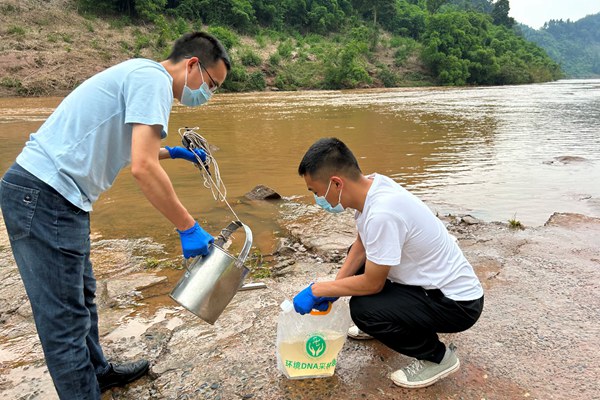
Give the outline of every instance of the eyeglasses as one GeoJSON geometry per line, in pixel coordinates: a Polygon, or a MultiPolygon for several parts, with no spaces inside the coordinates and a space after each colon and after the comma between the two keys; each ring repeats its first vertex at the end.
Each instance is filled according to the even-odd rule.
{"type": "Polygon", "coordinates": [[[204,70],[207,74],[213,86],[208,89],[214,94],[220,87],[217,83],[212,77],[206,68],[199,62],[200,68],[204,70]]]}

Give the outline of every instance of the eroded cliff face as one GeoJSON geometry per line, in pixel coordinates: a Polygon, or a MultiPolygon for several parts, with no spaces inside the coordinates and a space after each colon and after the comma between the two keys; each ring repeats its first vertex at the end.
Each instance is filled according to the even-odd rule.
{"type": "MultiPolygon", "coordinates": [[[[276,325],[280,301],[293,295],[311,281],[333,279],[347,248],[355,236],[352,214],[326,215],[313,206],[288,203],[282,207],[281,225],[288,234],[281,239],[274,257],[272,278],[260,279],[267,284],[267,289],[239,292],[217,322],[211,326],[175,304],[168,296],[182,272],[158,268],[149,269],[144,256],[148,254],[161,254],[161,245],[148,241],[94,241],[94,260],[97,279],[102,341],[107,358],[117,362],[142,357],[152,360],[151,375],[125,388],[115,388],[103,396],[107,399],[317,399],[321,398],[380,399],[437,399],[441,398],[488,399],[526,398],[541,399],[592,398],[597,395],[596,380],[600,373],[599,291],[600,273],[600,219],[574,214],[554,214],[543,227],[514,230],[501,223],[485,223],[466,216],[442,218],[473,265],[485,288],[485,308],[482,317],[473,328],[463,333],[442,335],[442,339],[457,346],[462,365],[459,372],[429,388],[411,391],[394,386],[388,375],[411,361],[376,342],[347,340],[339,356],[336,373],[332,378],[294,381],[285,379],[277,370],[275,355],[276,325]]],[[[0,226],[0,388],[8,399],[54,399],[56,395],[47,372],[26,296],[11,254],[4,227],[0,226]]]]}
{"type": "Polygon", "coordinates": [[[87,78],[113,65],[130,58],[141,57],[154,58],[153,50],[148,47],[139,50],[137,56],[133,51],[136,34],[148,34],[152,28],[145,26],[116,26],[117,20],[94,18],[86,18],[77,11],[77,2],[70,0],[50,0],[41,2],[34,0],[3,0],[0,10],[0,26],[2,26],[2,39],[0,55],[0,97],[19,96],[65,96],[87,78]]]}

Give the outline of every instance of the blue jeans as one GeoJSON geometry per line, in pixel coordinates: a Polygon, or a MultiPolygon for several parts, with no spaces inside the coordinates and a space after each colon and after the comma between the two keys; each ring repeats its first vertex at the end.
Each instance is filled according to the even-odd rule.
{"type": "Polygon", "coordinates": [[[81,399],[100,399],[100,391],[96,376],[108,370],[108,365],[99,342],[97,311],[95,301],[96,282],[90,260],[90,224],[89,214],[74,206],[52,188],[16,164],[12,165],[3,177],[0,186],[0,204],[13,253],[31,305],[35,322],[44,353],[47,366],[60,399],[76,400],[81,399]]]}

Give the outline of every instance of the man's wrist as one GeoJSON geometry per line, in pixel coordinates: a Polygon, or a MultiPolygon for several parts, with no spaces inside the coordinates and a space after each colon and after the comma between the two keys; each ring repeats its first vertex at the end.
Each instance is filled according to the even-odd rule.
{"type": "Polygon", "coordinates": [[[196,222],[190,214],[189,218],[187,218],[180,224],[182,225],[176,225],[176,229],[179,231],[185,231],[195,226],[196,222]]]}
{"type": "Polygon", "coordinates": [[[159,151],[159,160],[167,159],[171,159],[169,151],[165,148],[161,148],[159,151]]]}
{"type": "Polygon", "coordinates": [[[314,283],[311,287],[311,290],[314,297],[322,297],[325,295],[321,294],[323,289],[323,282],[316,282],[318,283],[314,283]]]}

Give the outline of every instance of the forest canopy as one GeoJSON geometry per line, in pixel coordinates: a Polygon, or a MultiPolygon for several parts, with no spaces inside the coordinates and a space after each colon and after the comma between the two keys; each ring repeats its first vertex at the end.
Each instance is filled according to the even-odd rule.
{"type": "Polygon", "coordinates": [[[568,20],[550,20],[538,31],[521,24],[519,28],[526,39],[537,44],[544,49],[553,60],[559,63],[568,77],[581,78],[600,77],[600,14],[590,15],[575,22],[568,20]]]}
{"type": "Polygon", "coordinates": [[[370,86],[375,80],[385,86],[401,86],[408,63],[418,61],[423,67],[416,78],[444,85],[502,85],[551,81],[562,77],[560,66],[539,46],[523,39],[509,14],[509,0],[467,0],[77,0],[82,13],[119,16],[133,23],[154,24],[156,35],[145,44],[165,48],[182,33],[190,29],[205,29],[217,36],[232,53],[234,66],[226,87],[230,90],[259,90],[264,87],[266,78],[272,79],[280,89],[292,89],[308,87],[337,89],[370,86]],[[244,44],[242,37],[250,37],[263,44],[269,39],[278,43],[276,51],[264,56],[244,44]]]}

